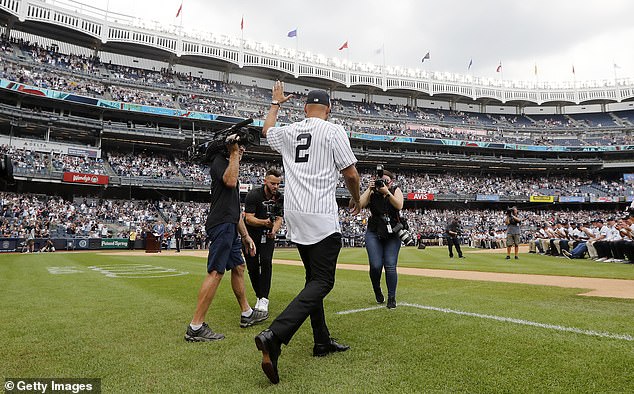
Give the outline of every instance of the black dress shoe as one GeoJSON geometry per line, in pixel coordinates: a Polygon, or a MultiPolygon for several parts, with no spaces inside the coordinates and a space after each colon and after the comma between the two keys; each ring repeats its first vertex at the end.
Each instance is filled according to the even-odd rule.
{"type": "Polygon", "coordinates": [[[351,346],[339,344],[335,339],[331,338],[329,343],[323,344],[315,344],[313,350],[313,356],[318,357],[322,357],[327,355],[331,353],[339,352],[343,352],[349,350],[351,346]]]}
{"type": "Polygon", "coordinates": [[[277,364],[281,351],[281,341],[277,338],[273,332],[268,329],[266,329],[255,337],[255,342],[258,350],[262,351],[262,361],[261,366],[263,371],[271,382],[275,384],[279,383],[279,377],[277,364]]]}
{"type": "Polygon", "coordinates": [[[388,309],[392,309],[396,308],[396,302],[395,297],[388,297],[387,305],[386,305],[388,309]]]}

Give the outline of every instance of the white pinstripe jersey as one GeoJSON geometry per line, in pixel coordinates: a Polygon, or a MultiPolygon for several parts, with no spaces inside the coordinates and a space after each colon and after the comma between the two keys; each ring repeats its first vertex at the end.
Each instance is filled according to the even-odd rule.
{"type": "Polygon", "coordinates": [[[340,171],[357,162],[343,127],[318,118],[309,118],[286,126],[269,128],[266,137],[270,147],[282,155],[285,181],[284,194],[284,215],[288,230],[287,235],[293,242],[305,245],[315,244],[333,233],[341,232],[335,195],[340,171]]]}

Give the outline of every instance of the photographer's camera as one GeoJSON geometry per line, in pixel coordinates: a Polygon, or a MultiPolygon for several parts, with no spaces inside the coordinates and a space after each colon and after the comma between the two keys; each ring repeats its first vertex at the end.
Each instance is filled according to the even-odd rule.
{"type": "Polygon", "coordinates": [[[376,190],[378,190],[384,186],[386,185],[385,180],[382,179],[382,178],[384,174],[383,166],[381,165],[377,165],[376,169],[377,173],[377,179],[375,180],[375,184],[374,186],[376,190]]]}
{"type": "Polygon", "coordinates": [[[392,229],[394,233],[396,233],[405,246],[413,246],[415,243],[414,239],[410,232],[406,229],[402,223],[397,223],[392,229]]]}

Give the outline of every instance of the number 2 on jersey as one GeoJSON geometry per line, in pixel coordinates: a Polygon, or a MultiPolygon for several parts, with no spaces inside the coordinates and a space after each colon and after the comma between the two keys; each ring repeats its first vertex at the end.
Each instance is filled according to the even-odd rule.
{"type": "Polygon", "coordinates": [[[297,141],[300,142],[297,146],[296,149],[295,162],[298,163],[308,162],[309,154],[307,151],[311,144],[312,135],[309,133],[302,133],[297,136],[297,141]]]}

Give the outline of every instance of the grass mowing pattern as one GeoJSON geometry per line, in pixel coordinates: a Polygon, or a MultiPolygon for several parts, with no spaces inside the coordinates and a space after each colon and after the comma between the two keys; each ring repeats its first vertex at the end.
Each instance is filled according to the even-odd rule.
{"type": "MultiPolygon", "coordinates": [[[[0,321],[0,369],[5,377],[101,377],[103,392],[259,392],[266,390],[289,392],[540,392],[631,392],[634,387],[634,343],[627,341],[595,337],[409,307],[387,308],[347,315],[336,315],[338,311],[376,306],[366,272],[338,271],[336,286],[325,301],[331,335],[352,346],[351,351],[322,358],[312,358],[312,334],[307,321],[280,357],[281,384],[272,387],[260,369],[260,356],[252,339],[266,324],[245,329],[239,329],[239,310],[227,277],[223,281],[206,319],[212,328],[228,337],[217,343],[186,343],[183,338],[205,270],[205,259],[185,256],[118,256],[90,253],[53,254],[0,255],[0,303],[3,317],[0,321]],[[86,267],[121,264],[146,264],[190,272],[184,276],[148,279],[110,278],[86,267]],[[51,275],[46,268],[74,266],[82,273],[51,275]]],[[[610,333],[634,336],[634,301],[628,300],[576,296],[576,289],[418,277],[400,275],[397,301],[610,333]]],[[[556,274],[632,278],[633,266],[568,261],[540,256],[522,255],[518,263],[505,261],[502,254],[466,254],[467,260],[449,260],[444,249],[417,250],[405,247],[399,265],[420,267],[556,274]],[[584,275],[586,267],[603,275],[584,275]]],[[[271,316],[276,316],[303,286],[303,267],[275,265],[271,298],[271,316]]],[[[367,264],[364,249],[344,249],[339,262],[367,264]]],[[[291,258],[295,250],[278,250],[275,258],[291,258]]],[[[247,279],[247,292],[253,304],[254,296],[247,279]]]]}

